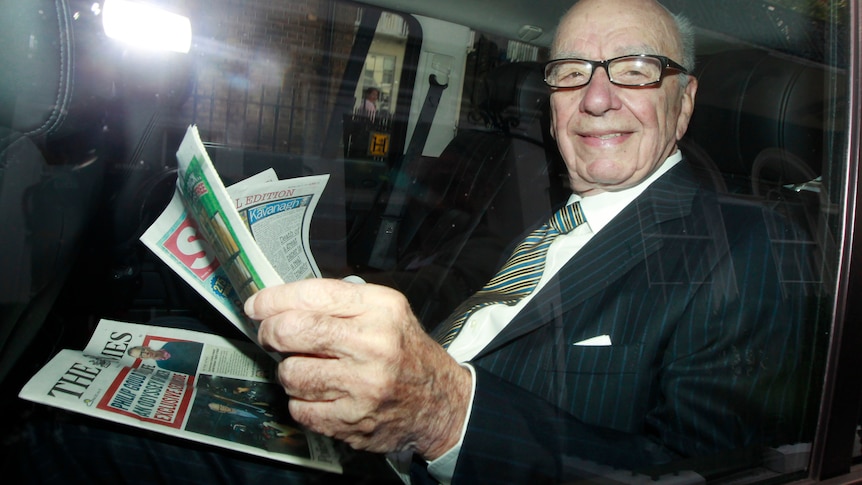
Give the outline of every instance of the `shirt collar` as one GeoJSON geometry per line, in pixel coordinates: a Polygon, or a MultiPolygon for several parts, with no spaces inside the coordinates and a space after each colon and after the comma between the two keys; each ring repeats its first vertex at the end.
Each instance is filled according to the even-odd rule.
{"type": "Polygon", "coordinates": [[[584,216],[592,232],[596,233],[606,225],[629,204],[641,194],[647,187],[682,160],[682,153],[678,150],[671,155],[648,177],[638,185],[622,190],[610,192],[602,192],[598,194],[582,198],[579,194],[572,194],[569,199],[568,204],[580,201],[584,216]]]}

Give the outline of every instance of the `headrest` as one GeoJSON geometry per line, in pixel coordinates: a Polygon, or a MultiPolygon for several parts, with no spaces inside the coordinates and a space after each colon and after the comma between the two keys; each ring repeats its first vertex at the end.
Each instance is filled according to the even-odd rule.
{"type": "Polygon", "coordinates": [[[115,59],[107,54],[108,46],[103,34],[99,18],[92,14],[78,15],[74,21],[73,16],[81,12],[73,12],[67,0],[33,0],[24,2],[6,2],[0,22],[0,125],[30,137],[38,137],[44,135],[65,136],[78,133],[84,129],[100,129],[106,100],[111,96],[115,59]]]}
{"type": "Polygon", "coordinates": [[[543,79],[542,64],[537,62],[517,62],[502,65],[489,72],[484,80],[484,89],[476,102],[483,113],[494,124],[505,131],[512,130],[522,130],[529,131],[528,127],[540,120],[550,94],[549,90],[543,79]]]}
{"type": "MultiPolygon", "coordinates": [[[[768,153],[773,160],[776,153],[784,154],[796,164],[800,159],[811,169],[787,171],[784,175],[783,183],[799,183],[807,181],[788,179],[807,177],[812,173],[820,175],[829,133],[825,131],[831,115],[830,108],[842,100],[829,98],[847,95],[831,93],[826,82],[829,78],[840,74],[829,67],[760,50],[751,49],[725,52],[699,58],[695,75],[699,79],[695,110],[686,135],[707,152],[721,171],[726,174],[751,176],[758,160],[768,153]]],[[[839,121],[832,126],[845,125],[839,121]]]]}
{"type": "Polygon", "coordinates": [[[60,2],[48,1],[8,2],[0,19],[0,65],[4,66],[0,72],[0,124],[26,134],[39,134],[50,131],[53,127],[62,122],[64,104],[70,94],[71,56],[68,50],[70,31],[60,2]]]}

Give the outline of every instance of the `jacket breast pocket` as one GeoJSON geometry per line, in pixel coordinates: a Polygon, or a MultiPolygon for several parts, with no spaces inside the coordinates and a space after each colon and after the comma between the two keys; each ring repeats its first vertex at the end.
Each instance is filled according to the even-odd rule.
{"type": "Polygon", "coordinates": [[[564,372],[569,373],[593,375],[635,373],[643,369],[643,345],[639,344],[617,346],[580,346],[572,345],[568,350],[564,372]]]}
{"type": "Polygon", "coordinates": [[[636,431],[642,424],[650,400],[653,371],[649,356],[645,355],[643,345],[635,345],[591,347],[572,346],[567,353],[564,364],[550,367],[548,371],[553,374],[551,381],[557,383],[550,396],[575,416],[588,423],[631,432],[636,431]]]}

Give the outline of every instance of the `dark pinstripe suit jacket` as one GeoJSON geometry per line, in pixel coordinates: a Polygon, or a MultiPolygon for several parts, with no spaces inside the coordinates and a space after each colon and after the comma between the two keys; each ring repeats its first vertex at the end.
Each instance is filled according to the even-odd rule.
{"type": "Polygon", "coordinates": [[[469,425],[455,471],[455,483],[516,483],[557,482],[589,476],[579,460],[633,469],[754,445],[796,443],[803,419],[811,329],[802,324],[811,298],[806,295],[806,243],[794,228],[761,205],[715,194],[702,186],[688,163],[681,163],[658,180],[592,239],[473,362],[477,370],[477,389],[469,425]],[[610,335],[612,347],[583,347],[572,344],[597,335],[610,335]]]}

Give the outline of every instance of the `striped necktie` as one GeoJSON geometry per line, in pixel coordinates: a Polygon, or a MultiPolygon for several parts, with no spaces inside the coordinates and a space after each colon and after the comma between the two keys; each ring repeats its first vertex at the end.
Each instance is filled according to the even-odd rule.
{"type": "Polygon", "coordinates": [[[533,290],[542,276],[548,247],[558,235],[567,233],[585,221],[579,202],[575,202],[562,208],[553,214],[549,221],[528,235],[515,249],[513,253],[498,273],[481,289],[463,303],[440,325],[440,329],[448,329],[442,334],[438,334],[437,339],[444,348],[448,347],[458,334],[466,321],[476,310],[489,305],[500,303],[514,305],[533,290]]]}

